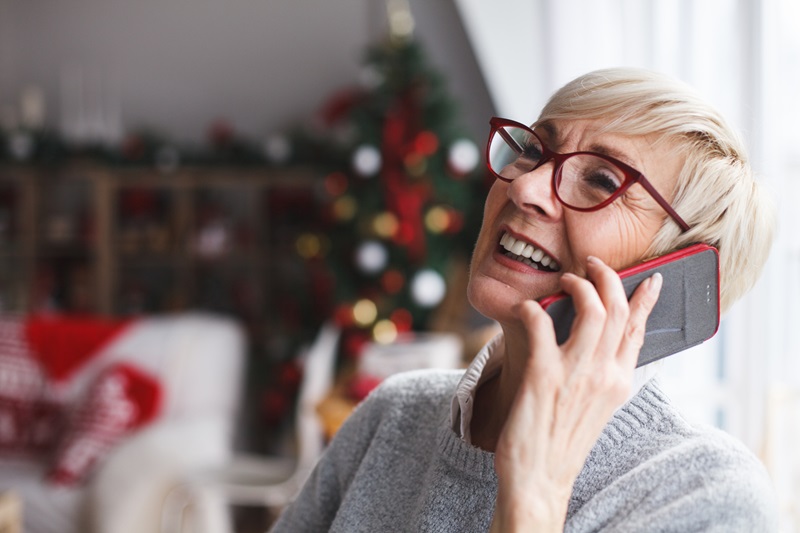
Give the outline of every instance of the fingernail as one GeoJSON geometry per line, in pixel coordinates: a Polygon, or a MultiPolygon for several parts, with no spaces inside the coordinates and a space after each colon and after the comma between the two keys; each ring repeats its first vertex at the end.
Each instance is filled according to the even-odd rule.
{"type": "Polygon", "coordinates": [[[591,255],[587,257],[587,263],[590,264],[595,265],[600,263],[600,260],[596,257],[591,255]]]}
{"type": "Polygon", "coordinates": [[[650,290],[657,292],[660,291],[663,281],[662,275],[658,271],[650,277],[650,290]]]}

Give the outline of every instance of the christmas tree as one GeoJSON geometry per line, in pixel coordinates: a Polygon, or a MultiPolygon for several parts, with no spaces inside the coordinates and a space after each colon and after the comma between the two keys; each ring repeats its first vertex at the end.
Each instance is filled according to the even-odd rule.
{"type": "Polygon", "coordinates": [[[400,332],[429,330],[432,316],[453,287],[451,276],[455,264],[465,265],[479,227],[486,182],[479,150],[459,125],[458,110],[441,75],[428,64],[423,48],[405,32],[392,30],[391,38],[367,52],[362,85],[333,95],[323,107],[317,129],[294,140],[298,150],[322,169],[324,177],[316,227],[298,239],[298,252],[317,268],[318,278],[327,276],[328,282],[313,284],[321,290],[314,298],[316,305],[328,305],[328,313],[344,330],[344,354],[356,355],[364,341],[392,342],[400,332]]]}

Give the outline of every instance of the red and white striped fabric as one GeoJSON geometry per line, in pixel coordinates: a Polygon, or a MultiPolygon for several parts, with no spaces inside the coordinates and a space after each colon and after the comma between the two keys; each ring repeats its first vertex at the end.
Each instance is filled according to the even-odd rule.
{"type": "Polygon", "coordinates": [[[46,377],[38,361],[31,355],[25,334],[25,319],[18,316],[9,316],[0,320],[0,453],[6,456],[19,457],[33,457],[41,455],[51,449],[62,421],[63,407],[56,402],[45,399],[46,377]]]}
{"type": "Polygon", "coordinates": [[[85,478],[93,466],[128,432],[152,419],[160,408],[161,388],[157,379],[127,363],[114,363],[99,374],[78,401],[68,402],[60,397],[59,390],[85,363],[93,358],[102,347],[126,327],[127,322],[106,320],[53,317],[28,317],[5,315],[0,317],[0,454],[4,459],[49,461],[53,465],[47,479],[56,484],[76,484],[85,478]]]}
{"type": "Polygon", "coordinates": [[[154,418],[160,406],[161,390],[159,383],[155,378],[127,363],[117,363],[104,371],[88,391],[84,399],[72,413],[67,431],[60,441],[48,479],[57,484],[72,485],[81,481],[91,470],[94,464],[105,456],[124,435],[154,418]]]}

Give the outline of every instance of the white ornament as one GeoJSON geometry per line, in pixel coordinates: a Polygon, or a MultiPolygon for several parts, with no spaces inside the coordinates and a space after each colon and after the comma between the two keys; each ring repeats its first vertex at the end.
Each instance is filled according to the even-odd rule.
{"type": "Polygon", "coordinates": [[[466,139],[461,139],[452,144],[449,150],[448,157],[448,162],[455,172],[462,174],[466,174],[474,170],[478,164],[480,159],[480,154],[478,149],[474,143],[466,139]]]}
{"type": "Polygon", "coordinates": [[[417,304],[423,307],[432,307],[441,302],[445,295],[446,291],[446,285],[442,275],[431,269],[426,269],[417,273],[412,280],[411,285],[411,289],[412,297],[417,304]]]}
{"type": "Polygon", "coordinates": [[[354,168],[359,175],[363,177],[370,177],[375,175],[380,170],[382,162],[381,154],[376,147],[369,145],[362,145],[353,153],[352,162],[354,168]]]}
{"type": "Polygon", "coordinates": [[[373,240],[362,243],[356,251],[356,263],[363,272],[369,274],[374,274],[384,270],[388,262],[388,252],[383,244],[373,240]]]}
{"type": "Polygon", "coordinates": [[[273,135],[266,139],[263,144],[263,152],[266,158],[271,162],[277,164],[282,164],[287,162],[291,155],[291,146],[289,140],[285,137],[281,135],[273,135]]]}

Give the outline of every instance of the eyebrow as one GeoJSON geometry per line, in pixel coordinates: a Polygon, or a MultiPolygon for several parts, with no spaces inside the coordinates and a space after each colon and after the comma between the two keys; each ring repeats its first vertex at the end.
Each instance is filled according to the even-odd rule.
{"type": "MultiPolygon", "coordinates": [[[[603,144],[593,143],[588,150],[580,150],[584,152],[588,151],[614,158],[632,167],[641,173],[638,169],[638,163],[634,161],[625,153],[603,144]]],[[[549,139],[555,139],[557,144],[559,144],[564,141],[560,137],[559,133],[555,127],[551,122],[544,122],[535,126],[538,128],[542,128],[546,132],[549,139]]]]}

